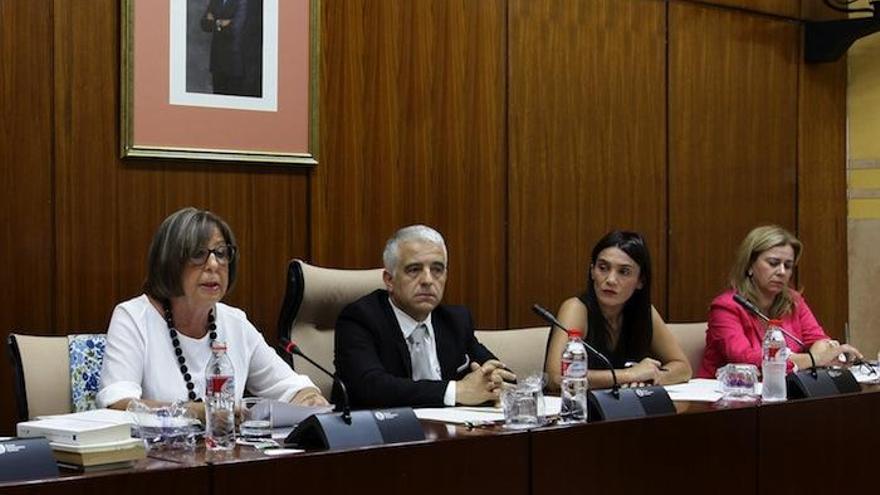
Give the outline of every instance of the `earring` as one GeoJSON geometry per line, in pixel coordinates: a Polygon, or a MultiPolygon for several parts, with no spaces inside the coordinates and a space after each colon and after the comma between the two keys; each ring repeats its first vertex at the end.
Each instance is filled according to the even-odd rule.
{"type": "Polygon", "coordinates": [[[747,273],[747,274],[750,279],[753,275],[753,271],[751,270],[750,269],[747,273]]]}

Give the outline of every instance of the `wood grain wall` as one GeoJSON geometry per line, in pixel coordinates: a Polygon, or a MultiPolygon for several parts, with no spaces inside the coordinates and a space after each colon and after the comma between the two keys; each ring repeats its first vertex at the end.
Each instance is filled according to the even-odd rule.
{"type": "MultiPolygon", "coordinates": [[[[273,336],[287,259],[300,256],[322,265],[353,268],[378,266],[383,242],[399,225],[421,221],[437,226],[447,237],[451,255],[448,301],[470,305],[481,328],[536,324],[527,307],[537,301],[554,308],[566,297],[582,289],[590,246],[609,228],[634,228],[647,235],[654,260],[654,300],[669,320],[704,320],[708,301],[722,289],[734,246],[751,226],[773,220],[801,233],[808,247],[799,275],[817,314],[834,336],[841,337],[846,315],[844,148],[845,63],[810,68],[801,64],[801,15],[825,15],[809,0],[717,0],[713,2],[646,0],[322,0],[320,165],[312,171],[263,166],[118,159],[119,0],[0,0],[0,241],[0,335],[13,330],[56,334],[104,330],[114,304],[139,293],[148,241],[159,222],[178,207],[194,205],[216,211],[233,225],[243,252],[241,276],[229,302],[246,310],[258,327],[273,336]]],[[[7,360],[0,363],[0,434],[13,429],[13,397],[7,360]]]]}
{"type": "Polygon", "coordinates": [[[573,2],[553,0],[511,0],[509,11],[509,116],[510,147],[509,226],[508,230],[510,290],[508,312],[511,323],[538,322],[529,310],[536,301],[555,309],[564,299],[583,291],[589,257],[594,243],[610,229],[621,228],[640,231],[646,236],[653,258],[654,279],[653,288],[661,311],[665,311],[667,200],[665,40],[666,36],[666,4],[655,0],[573,2]]]}

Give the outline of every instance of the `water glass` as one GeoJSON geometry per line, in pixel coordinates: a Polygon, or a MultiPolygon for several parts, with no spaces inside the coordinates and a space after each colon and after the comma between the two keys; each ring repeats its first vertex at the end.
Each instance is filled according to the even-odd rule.
{"type": "Polygon", "coordinates": [[[146,448],[151,451],[156,450],[173,450],[194,451],[197,441],[202,435],[202,431],[199,421],[195,419],[183,401],[179,401],[166,406],[152,407],[137,399],[133,399],[128,403],[127,410],[133,417],[132,432],[133,436],[144,440],[146,448]]]}
{"type": "Polygon", "coordinates": [[[757,396],[755,389],[756,383],[758,383],[758,374],[756,365],[746,364],[729,364],[717,370],[716,377],[719,381],[721,385],[724,400],[755,400],[757,396]]]}
{"type": "Polygon", "coordinates": [[[271,440],[272,436],[272,401],[268,399],[253,397],[250,397],[241,399],[240,410],[241,417],[240,430],[240,437],[246,441],[260,441],[271,440]]]}
{"type": "Polygon", "coordinates": [[[541,426],[544,422],[545,415],[544,408],[544,401],[540,377],[528,377],[517,384],[505,384],[501,392],[501,400],[505,421],[505,428],[514,429],[526,429],[541,426]]]}

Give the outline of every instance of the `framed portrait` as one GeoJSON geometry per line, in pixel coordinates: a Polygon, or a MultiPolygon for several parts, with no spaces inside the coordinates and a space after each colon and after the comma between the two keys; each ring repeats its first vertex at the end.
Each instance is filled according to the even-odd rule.
{"type": "Polygon", "coordinates": [[[317,165],[318,94],[319,0],[122,0],[121,157],[160,158],[276,163],[304,166],[317,165]]]}

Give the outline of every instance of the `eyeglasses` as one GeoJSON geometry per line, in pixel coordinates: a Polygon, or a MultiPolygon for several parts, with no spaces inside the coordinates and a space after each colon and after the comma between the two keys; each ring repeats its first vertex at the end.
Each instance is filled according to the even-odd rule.
{"type": "Polygon", "coordinates": [[[192,254],[189,259],[192,264],[198,266],[204,265],[208,260],[209,256],[213,254],[218,264],[222,265],[226,265],[235,257],[236,247],[232,245],[222,245],[214,249],[209,249],[203,248],[199,249],[192,254]]]}

